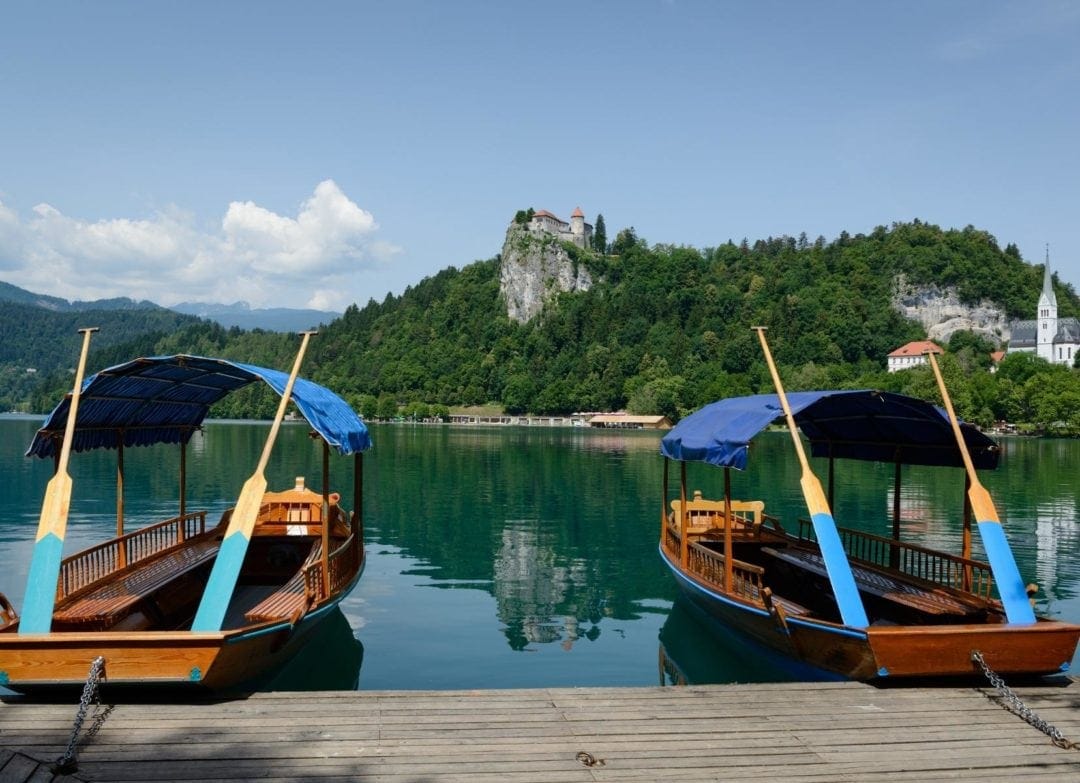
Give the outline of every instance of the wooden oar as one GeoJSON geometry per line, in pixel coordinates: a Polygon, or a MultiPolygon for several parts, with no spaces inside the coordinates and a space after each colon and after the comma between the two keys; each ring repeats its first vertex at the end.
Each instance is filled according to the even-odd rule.
{"type": "Polygon", "coordinates": [[[99,329],[85,328],[79,330],[83,336],[83,343],[65,427],[64,437],[54,476],[47,484],[27,580],[22,618],[19,625],[19,634],[46,633],[50,632],[73,483],[67,470],[74,434],[79,402],[91,335],[99,329]]]}
{"type": "Polygon", "coordinates": [[[869,622],[833,517],[820,482],[811,469],[764,333],[767,327],[753,327],[757,333],[774,383],[801,466],[802,473],[800,482],[823,559],[844,624],[853,627],[867,627],[869,622]]]}
{"type": "Polygon", "coordinates": [[[267,485],[265,470],[310,338],[315,332],[303,332],[301,345],[277,410],[276,415],[255,472],[245,483],[230,520],[192,626],[192,631],[213,632],[221,629],[241,568],[267,485]]]}
{"type": "Polygon", "coordinates": [[[933,370],[969,480],[968,497],[1009,624],[1035,624],[1036,619],[1018,568],[1000,522],[998,514],[989,493],[979,480],[972,461],[942,375],[933,353],[927,351],[926,355],[933,370]]]}

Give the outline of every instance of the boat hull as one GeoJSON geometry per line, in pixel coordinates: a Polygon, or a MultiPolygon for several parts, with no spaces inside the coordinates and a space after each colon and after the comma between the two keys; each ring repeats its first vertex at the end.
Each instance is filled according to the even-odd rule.
{"type": "Polygon", "coordinates": [[[184,630],[152,631],[51,632],[44,634],[19,634],[15,626],[0,634],[0,686],[25,695],[44,694],[81,688],[86,680],[92,663],[99,655],[105,658],[105,688],[112,690],[148,689],[176,690],[223,695],[243,691],[284,665],[296,655],[316,628],[334,613],[343,598],[352,590],[362,573],[366,557],[352,580],[341,592],[293,622],[269,622],[221,632],[201,633],[184,630]]]}
{"type": "Polygon", "coordinates": [[[221,693],[236,689],[275,670],[296,654],[306,639],[337,602],[307,616],[294,626],[287,623],[268,623],[258,627],[219,633],[198,633],[187,631],[102,632],[70,632],[39,634],[0,634],[0,685],[19,693],[28,694],[81,687],[86,680],[92,662],[99,656],[104,656],[106,684],[110,688],[132,687],[164,688],[221,693]]]}
{"type": "Polygon", "coordinates": [[[979,651],[989,666],[1000,674],[1037,676],[1067,672],[1080,635],[1080,626],[1045,620],[1032,625],[879,626],[859,629],[813,619],[779,616],[738,597],[728,595],[679,568],[661,546],[660,553],[684,594],[713,621],[775,651],[808,670],[808,674],[868,681],[907,678],[968,677],[980,674],[971,653],[979,651]]]}

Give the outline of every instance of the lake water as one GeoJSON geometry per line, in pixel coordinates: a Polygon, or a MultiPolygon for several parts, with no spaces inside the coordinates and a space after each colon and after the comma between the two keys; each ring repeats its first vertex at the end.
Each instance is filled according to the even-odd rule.
{"type": "MultiPolygon", "coordinates": [[[[451,689],[658,684],[682,676],[694,683],[775,680],[787,676],[740,642],[706,631],[677,599],[674,582],[657,555],[663,469],[656,433],[583,429],[373,425],[374,449],[365,456],[365,521],[368,563],[357,589],[342,602],[342,613],[271,687],[391,689],[451,689]]],[[[1008,439],[999,471],[981,474],[1003,520],[1024,578],[1040,585],[1038,612],[1080,622],[1080,441],[1008,439]]],[[[0,417],[0,589],[20,608],[42,495],[53,465],[21,456],[41,419],[0,417]]],[[[209,422],[188,448],[188,509],[206,508],[216,521],[254,469],[269,427],[267,423],[209,422]]],[[[901,499],[904,538],[959,553],[963,471],[906,468],[901,499]]],[[[735,497],[762,497],[769,512],[791,523],[804,512],[797,461],[786,433],[767,433],[754,443],[748,472],[731,474],[735,497]]],[[[115,452],[72,455],[74,490],[65,555],[108,537],[115,526],[115,452]]],[[[125,513],[128,530],[176,512],[178,452],[170,447],[127,449],[125,513]]],[[[837,471],[835,516],[841,525],[889,535],[893,467],[847,464],[837,471]]],[[[300,472],[319,490],[321,453],[303,424],[285,424],[266,472],[271,489],[288,488],[300,472]]],[[[688,487],[720,496],[723,472],[693,464],[688,487]]],[[[334,485],[347,501],[351,493],[351,459],[331,459],[334,485]]],[[[815,460],[815,469],[824,483],[827,466],[815,460]]],[[[671,493],[679,491],[672,471],[671,493]]]]}

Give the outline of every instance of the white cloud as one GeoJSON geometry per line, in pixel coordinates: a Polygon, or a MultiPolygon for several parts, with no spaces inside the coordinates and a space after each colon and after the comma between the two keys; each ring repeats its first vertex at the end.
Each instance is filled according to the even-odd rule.
{"type": "Polygon", "coordinates": [[[301,206],[296,217],[282,216],[251,201],[229,203],[218,232],[200,229],[191,216],[173,208],[146,219],[115,218],[92,222],[66,216],[50,204],[38,204],[26,220],[0,202],[0,267],[6,281],[36,292],[83,300],[119,296],[150,300],[166,305],[187,301],[228,302],[244,299],[256,307],[279,306],[342,309],[353,301],[349,278],[387,263],[400,249],[371,237],[379,229],[372,215],[351,201],[333,180],[325,180],[301,206]]]}

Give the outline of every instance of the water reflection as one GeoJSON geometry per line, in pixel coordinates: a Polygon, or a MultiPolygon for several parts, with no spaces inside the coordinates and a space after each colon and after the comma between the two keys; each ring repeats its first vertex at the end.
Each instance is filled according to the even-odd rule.
{"type": "Polygon", "coordinates": [[[681,594],[676,600],[659,634],[659,667],[660,685],[684,685],[790,681],[799,678],[791,669],[792,662],[717,623],[702,612],[681,594]]]}
{"type": "MultiPolygon", "coordinates": [[[[342,603],[344,625],[311,647],[324,653],[298,668],[300,674],[321,674],[327,665],[345,662],[334,683],[353,683],[363,657],[363,688],[470,688],[656,684],[658,640],[668,661],[690,682],[737,682],[788,677],[742,640],[706,629],[676,600],[676,585],[657,554],[662,466],[656,433],[581,429],[376,426],[372,428],[376,448],[365,460],[367,568],[356,590],[342,603]]],[[[1006,443],[1002,469],[981,476],[995,501],[1025,579],[1040,583],[1039,609],[1057,617],[1080,622],[1080,483],[1080,442],[1015,441],[1006,443]]],[[[21,607],[26,570],[50,463],[21,456],[41,419],[0,420],[0,590],[21,607]]],[[[266,433],[265,425],[212,422],[188,454],[188,508],[206,508],[214,521],[235,499],[258,458],[266,433]]],[[[901,495],[902,534],[916,542],[960,552],[964,471],[904,468],[901,495]]],[[[786,433],[766,433],[754,442],[748,471],[731,473],[735,497],[765,499],[766,509],[790,527],[807,512],[799,486],[800,469],[786,433]]],[[[75,492],[65,554],[110,535],[115,509],[115,453],[78,454],[72,463],[75,492]]],[[[891,535],[893,466],[837,465],[835,516],[840,524],[880,535],[891,535]]],[[[175,450],[132,449],[127,455],[127,514],[132,528],[174,510],[179,470],[175,450]]],[[[299,465],[319,465],[320,455],[303,425],[283,427],[266,475],[271,486],[291,486],[299,465]]],[[[690,465],[687,486],[713,496],[723,493],[723,470],[690,465]]],[[[347,460],[331,460],[332,485],[350,487],[352,469],[347,460]]],[[[814,460],[814,471],[825,480],[828,461],[814,460]]]]}
{"type": "Polygon", "coordinates": [[[494,556],[494,589],[499,618],[505,626],[505,633],[512,649],[523,650],[531,643],[545,644],[559,641],[566,651],[581,637],[595,639],[600,632],[595,620],[582,622],[579,617],[583,609],[571,598],[576,592],[587,588],[589,575],[585,560],[578,558],[561,563],[552,542],[541,542],[541,531],[553,529],[554,525],[545,525],[538,520],[510,520],[501,532],[501,545],[494,556]]]}
{"type": "Polygon", "coordinates": [[[360,673],[365,650],[340,608],[336,608],[314,629],[300,652],[261,684],[258,689],[268,691],[310,691],[355,690],[359,687],[360,673]]]}

